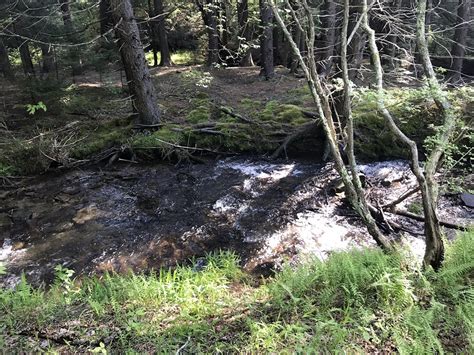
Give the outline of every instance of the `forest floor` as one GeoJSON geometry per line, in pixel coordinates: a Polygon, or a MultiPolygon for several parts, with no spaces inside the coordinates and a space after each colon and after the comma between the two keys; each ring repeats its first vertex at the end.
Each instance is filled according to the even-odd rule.
{"type": "MultiPolygon", "coordinates": [[[[467,232],[449,247],[448,261],[441,274],[420,271],[418,262],[423,246],[420,223],[397,216],[387,217],[402,226],[398,236],[410,236],[402,255],[387,256],[376,250],[345,201],[331,164],[322,162],[324,143],[305,82],[279,67],[275,81],[263,81],[256,68],[204,69],[201,65],[151,69],[164,119],[158,127],[141,127],[135,123],[120,71],[101,76],[93,72],[76,78],[75,83],[32,79],[24,89],[2,82],[0,124],[0,262],[7,261],[7,274],[2,277],[4,288],[0,288],[0,348],[29,351],[96,352],[117,351],[194,353],[203,352],[303,352],[307,351],[388,352],[472,352],[474,334],[472,232],[467,232]],[[271,157],[289,135],[304,130],[278,157],[271,157]],[[297,257],[308,251],[327,262],[312,261],[297,257]],[[38,287],[44,281],[49,287],[38,287]]],[[[383,205],[412,187],[413,178],[405,161],[376,162],[407,157],[404,147],[394,139],[377,112],[372,90],[360,84],[355,91],[356,150],[366,177],[371,199],[383,205]]],[[[402,74],[391,79],[386,101],[408,135],[421,145],[439,122],[436,110],[425,89],[409,76],[402,74]]],[[[472,211],[458,198],[461,192],[473,192],[471,141],[464,139],[451,159],[457,170],[440,175],[442,218],[452,223],[467,224],[473,221],[472,211]]],[[[449,91],[450,98],[465,127],[473,126],[474,89],[468,86],[449,91]]],[[[417,215],[421,207],[416,195],[400,206],[417,215]]]]}
{"type": "MultiPolygon", "coordinates": [[[[106,76],[91,72],[75,79],[75,83],[51,80],[30,80],[24,85],[11,85],[3,80],[0,99],[3,109],[0,113],[0,174],[6,184],[16,176],[41,173],[49,169],[65,169],[99,162],[112,163],[118,159],[143,160],[170,158],[174,160],[194,158],[204,155],[228,155],[246,153],[272,155],[288,137],[299,131],[303,132],[280,155],[294,157],[305,155],[320,161],[325,147],[322,131],[314,119],[311,98],[304,80],[296,77],[283,68],[278,68],[276,79],[269,82],[262,79],[257,68],[230,68],[223,70],[208,70],[200,66],[181,66],[169,68],[154,68],[152,72],[163,114],[162,124],[158,127],[146,129],[134,125],[130,102],[119,72],[112,70],[106,76]]],[[[406,150],[401,143],[394,139],[377,112],[373,91],[361,85],[354,93],[354,114],[356,125],[356,150],[360,161],[371,161],[406,157],[406,150]]],[[[422,145],[427,135],[431,134],[438,123],[434,105],[427,97],[427,91],[401,72],[401,77],[391,78],[392,86],[387,92],[387,102],[407,134],[422,145]]],[[[450,92],[456,111],[465,117],[466,126],[472,119],[474,96],[472,88],[467,86],[450,92]]]]}

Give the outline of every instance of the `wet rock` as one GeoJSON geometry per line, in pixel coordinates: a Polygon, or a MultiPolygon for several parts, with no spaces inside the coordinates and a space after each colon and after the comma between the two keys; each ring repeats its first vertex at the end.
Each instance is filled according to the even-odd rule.
{"type": "Polygon", "coordinates": [[[471,208],[474,208],[474,194],[469,193],[465,192],[466,193],[462,193],[460,197],[463,203],[467,206],[471,208]]]}
{"type": "Polygon", "coordinates": [[[23,242],[15,242],[12,246],[12,251],[14,251],[22,249],[26,247],[26,244],[23,242]]]}
{"type": "Polygon", "coordinates": [[[95,219],[101,215],[101,211],[94,205],[91,205],[79,210],[73,220],[76,224],[83,224],[88,221],[95,219]]]}
{"type": "Polygon", "coordinates": [[[79,186],[69,186],[65,188],[61,191],[65,194],[72,195],[77,195],[81,190],[79,186]]]}

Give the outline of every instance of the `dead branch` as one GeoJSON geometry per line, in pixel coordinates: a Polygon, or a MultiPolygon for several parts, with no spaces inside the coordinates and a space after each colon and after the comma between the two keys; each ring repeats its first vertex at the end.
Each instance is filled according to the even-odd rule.
{"type": "MultiPolygon", "coordinates": [[[[401,216],[405,217],[422,222],[425,222],[425,217],[423,216],[412,213],[405,210],[397,209],[392,209],[392,210],[388,212],[401,216]]],[[[468,230],[469,227],[453,223],[440,220],[439,219],[439,224],[447,228],[459,230],[464,231],[468,230]]]]}
{"type": "Polygon", "coordinates": [[[409,197],[416,193],[420,190],[420,187],[418,186],[414,188],[410,190],[409,190],[396,199],[382,206],[383,209],[387,209],[389,210],[393,208],[405,200],[409,197]]]}

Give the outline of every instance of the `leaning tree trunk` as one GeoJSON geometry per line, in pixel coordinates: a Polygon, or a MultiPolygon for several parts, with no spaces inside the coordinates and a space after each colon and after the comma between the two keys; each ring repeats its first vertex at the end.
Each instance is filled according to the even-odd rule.
{"type": "Polygon", "coordinates": [[[459,0],[456,25],[451,52],[452,60],[452,64],[450,68],[449,81],[454,84],[458,83],[461,79],[462,70],[468,34],[471,5],[471,0],[459,0]]]}
{"type": "MultiPolygon", "coordinates": [[[[239,48],[241,50],[245,53],[240,61],[239,65],[243,67],[248,66],[252,66],[254,65],[251,52],[251,47],[248,45],[251,40],[251,34],[250,30],[249,21],[248,0],[240,0],[237,4],[237,10],[239,29],[239,36],[245,40],[244,47],[243,49],[239,48]]],[[[242,44],[239,45],[242,46],[242,44]]]]}
{"type": "Polygon", "coordinates": [[[140,36],[137,24],[134,17],[132,6],[130,0],[111,0],[111,8],[116,28],[116,34],[119,40],[118,43],[124,67],[125,67],[134,109],[138,115],[140,123],[147,125],[157,124],[160,119],[160,111],[158,105],[155,91],[146,61],[140,36]]]}
{"type": "Polygon", "coordinates": [[[167,32],[165,22],[166,17],[164,12],[163,1],[161,0],[154,0],[154,16],[158,16],[156,20],[156,32],[158,36],[160,52],[161,53],[160,66],[168,66],[172,65],[171,57],[169,47],[167,32]]]}
{"type": "MultiPolygon", "coordinates": [[[[324,84],[317,72],[317,67],[315,57],[315,35],[316,27],[314,21],[314,17],[308,5],[306,0],[302,1],[305,15],[305,19],[308,25],[306,45],[307,49],[307,56],[305,60],[302,54],[285,24],[283,19],[279,12],[274,0],[268,0],[271,6],[277,22],[291,46],[293,53],[297,56],[300,63],[318,113],[319,119],[323,127],[334,161],[334,165],[345,186],[347,197],[353,207],[362,218],[369,232],[380,246],[387,250],[393,250],[392,244],[380,231],[371,215],[367,201],[364,192],[361,188],[361,184],[358,174],[351,175],[345,165],[338,147],[338,143],[336,131],[329,101],[330,99],[330,92],[324,84]]],[[[304,33],[304,30],[298,17],[294,11],[290,11],[293,19],[304,33]]],[[[348,11],[347,13],[347,24],[348,22],[348,11]]]]}
{"type": "Polygon", "coordinates": [[[0,38],[0,72],[1,70],[6,79],[10,80],[14,80],[14,72],[13,72],[8,53],[8,49],[4,43],[2,38],[0,38]]]}
{"type": "Polygon", "coordinates": [[[269,4],[267,0],[259,0],[261,25],[263,29],[263,32],[261,38],[261,63],[262,69],[261,74],[268,80],[274,77],[274,65],[273,42],[273,14],[272,9],[269,4]]]}

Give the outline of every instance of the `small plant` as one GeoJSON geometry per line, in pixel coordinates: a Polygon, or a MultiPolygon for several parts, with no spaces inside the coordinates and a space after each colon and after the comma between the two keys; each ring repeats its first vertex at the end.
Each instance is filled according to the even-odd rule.
{"type": "Polygon", "coordinates": [[[102,342],[100,342],[99,346],[98,346],[92,350],[91,351],[92,353],[99,354],[107,355],[107,350],[104,343],[102,342]]]}
{"type": "Polygon", "coordinates": [[[407,210],[412,213],[420,215],[421,214],[423,214],[423,208],[422,204],[418,201],[414,201],[407,206],[407,210]]]}
{"type": "Polygon", "coordinates": [[[72,278],[74,271],[70,269],[66,268],[61,265],[57,265],[55,268],[55,286],[61,289],[64,296],[64,299],[67,304],[71,303],[71,299],[70,295],[74,292],[74,283],[72,278]]]}
{"type": "Polygon", "coordinates": [[[47,108],[45,104],[41,101],[40,101],[36,104],[30,104],[26,105],[26,109],[28,113],[28,114],[33,115],[39,110],[43,110],[45,113],[47,110],[47,108]]]}

